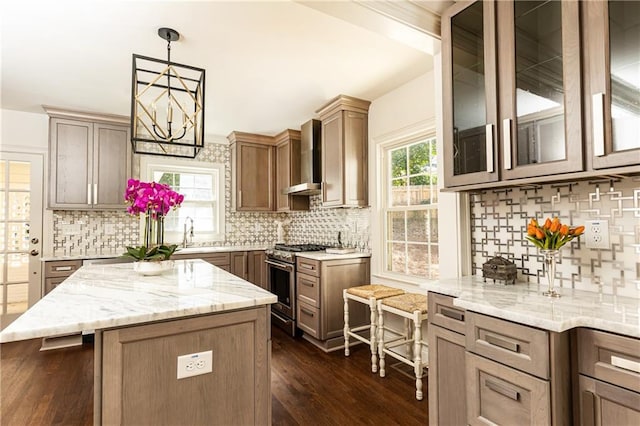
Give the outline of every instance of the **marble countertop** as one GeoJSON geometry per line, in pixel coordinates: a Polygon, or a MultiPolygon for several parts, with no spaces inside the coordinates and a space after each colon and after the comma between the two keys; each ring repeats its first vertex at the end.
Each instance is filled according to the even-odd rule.
{"type": "Polygon", "coordinates": [[[640,338],[640,290],[637,298],[602,294],[591,292],[561,288],[556,290],[563,296],[559,298],[551,298],[541,295],[546,289],[546,285],[518,282],[514,285],[506,285],[487,280],[486,284],[480,276],[469,276],[457,279],[446,279],[420,284],[423,289],[455,297],[454,305],[468,310],[551,331],[562,332],[577,327],[587,327],[640,338]]]}
{"type": "MultiPolygon", "coordinates": [[[[186,254],[193,253],[219,253],[239,251],[245,251],[264,250],[272,246],[201,246],[203,247],[194,246],[185,248],[180,247],[176,254],[182,253],[186,254]]],[[[118,257],[123,254],[127,249],[122,249],[112,250],[107,253],[88,252],[83,254],[61,255],[53,255],[53,254],[41,256],[40,260],[43,261],[79,260],[94,259],[101,259],[118,257]]]]}
{"type": "Polygon", "coordinates": [[[194,315],[199,315],[271,304],[277,302],[277,297],[267,291],[204,261],[196,260],[174,260],[174,267],[158,276],[141,276],[134,272],[132,263],[105,265],[87,265],[82,267],[30,308],[0,333],[0,342],[6,342],[74,333],[82,331],[108,328],[194,315]]]}
{"type": "Polygon", "coordinates": [[[358,252],[343,254],[336,254],[328,253],[321,251],[317,251],[315,252],[302,252],[296,253],[296,256],[309,259],[322,261],[335,260],[349,259],[360,258],[367,258],[372,255],[368,253],[358,252]]]}

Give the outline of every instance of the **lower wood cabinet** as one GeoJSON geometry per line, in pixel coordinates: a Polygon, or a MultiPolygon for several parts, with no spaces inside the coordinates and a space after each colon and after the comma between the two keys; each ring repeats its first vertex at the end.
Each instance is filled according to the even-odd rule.
{"type": "Polygon", "coordinates": [[[177,253],[171,257],[176,260],[189,259],[200,259],[212,264],[254,284],[266,289],[267,285],[266,271],[266,266],[265,262],[266,258],[264,250],[255,250],[251,251],[240,251],[216,253],[177,253]]]}
{"type": "Polygon", "coordinates": [[[235,275],[241,278],[246,280],[248,279],[247,262],[247,252],[243,251],[241,252],[233,252],[229,253],[230,261],[230,272],[235,275]]]}
{"type": "Polygon", "coordinates": [[[43,295],[48,293],[82,266],[82,260],[65,260],[63,261],[49,261],[45,262],[43,267],[44,271],[43,275],[44,277],[44,284],[43,295]]]}
{"type": "Polygon", "coordinates": [[[612,385],[603,381],[597,380],[584,375],[579,376],[580,425],[589,426],[607,426],[640,425],[640,394],[621,387],[612,385]]]}
{"type": "Polygon", "coordinates": [[[256,250],[247,252],[247,263],[248,281],[262,288],[267,289],[267,278],[266,255],[264,250],[256,250]]]}

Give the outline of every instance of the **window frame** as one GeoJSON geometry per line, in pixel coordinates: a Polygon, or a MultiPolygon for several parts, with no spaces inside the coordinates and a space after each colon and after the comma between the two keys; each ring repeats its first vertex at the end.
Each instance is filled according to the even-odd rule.
{"type": "MultiPolygon", "coordinates": [[[[218,174],[218,179],[217,186],[214,181],[213,189],[217,188],[217,224],[213,223],[214,228],[219,232],[199,232],[196,226],[193,239],[193,243],[212,242],[219,242],[225,240],[225,206],[226,202],[225,183],[225,165],[221,163],[213,163],[175,158],[143,156],[140,163],[140,180],[147,181],[153,179],[154,172],[161,171],[172,173],[189,172],[197,173],[218,174]]],[[[179,231],[165,231],[165,241],[169,243],[182,244],[183,233],[179,231]]],[[[141,226],[140,232],[142,238],[144,218],[140,218],[141,226]]],[[[210,204],[207,202],[199,202],[202,203],[210,204]]]]}
{"type": "MultiPolygon", "coordinates": [[[[389,243],[416,244],[426,246],[429,258],[431,254],[431,247],[434,243],[430,242],[430,235],[427,236],[428,242],[407,241],[407,233],[405,228],[405,239],[401,241],[392,240],[389,225],[389,213],[394,212],[403,212],[407,213],[412,211],[439,212],[439,201],[434,203],[415,205],[408,204],[400,206],[391,205],[391,196],[392,182],[395,178],[391,176],[391,152],[400,148],[407,149],[411,146],[422,142],[428,142],[436,146],[436,157],[439,165],[441,156],[438,150],[438,143],[436,131],[432,128],[421,132],[403,137],[393,139],[379,145],[382,169],[380,175],[381,179],[380,206],[380,212],[382,227],[380,242],[382,257],[380,275],[399,281],[412,282],[418,282],[431,279],[429,274],[425,276],[393,271],[388,268],[392,261],[391,254],[389,250],[389,243]]],[[[435,174],[438,183],[432,187],[437,191],[441,185],[439,166],[435,174]]],[[[407,185],[409,185],[409,179],[413,175],[408,168],[409,160],[407,155],[407,173],[403,177],[407,178],[407,185]]],[[[407,266],[405,262],[405,271],[407,266]]]]}

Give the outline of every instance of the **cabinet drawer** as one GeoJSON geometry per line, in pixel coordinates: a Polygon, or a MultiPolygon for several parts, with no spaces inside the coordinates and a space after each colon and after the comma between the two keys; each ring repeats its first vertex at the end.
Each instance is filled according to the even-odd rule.
{"type": "Polygon", "coordinates": [[[296,279],[298,299],[305,303],[320,308],[320,290],[319,292],[320,284],[320,278],[301,273],[297,273],[296,279]]]}
{"type": "Polygon", "coordinates": [[[551,424],[550,407],[550,389],[549,382],[539,379],[522,372],[467,352],[466,357],[467,387],[467,422],[471,425],[501,424],[506,425],[534,425],[551,424]]]}
{"type": "Polygon", "coordinates": [[[459,333],[464,335],[465,331],[465,310],[453,306],[453,297],[442,295],[437,293],[429,292],[428,297],[428,320],[430,324],[434,324],[459,333]]]}
{"type": "Polygon", "coordinates": [[[620,336],[609,333],[581,328],[578,331],[578,367],[580,373],[635,391],[640,393],[640,339],[620,336]]]}
{"type": "Polygon", "coordinates": [[[543,379],[549,379],[550,375],[549,360],[549,339],[546,331],[467,311],[466,326],[466,347],[469,351],[539,377],[543,379]]]}
{"type": "Polygon", "coordinates": [[[44,272],[45,278],[60,277],[67,277],[77,270],[82,266],[82,260],[74,260],[72,261],[61,261],[45,262],[45,270],[44,272]]]}
{"type": "Polygon", "coordinates": [[[320,338],[320,309],[299,301],[297,304],[297,326],[306,333],[316,338],[320,338]]]}
{"type": "Polygon", "coordinates": [[[297,266],[297,271],[300,272],[318,277],[319,277],[320,273],[320,261],[313,260],[309,259],[300,258],[298,257],[296,262],[297,266]]]}
{"type": "Polygon", "coordinates": [[[56,277],[54,278],[46,278],[45,281],[45,294],[49,293],[52,290],[58,285],[64,281],[67,277],[56,277]]]}

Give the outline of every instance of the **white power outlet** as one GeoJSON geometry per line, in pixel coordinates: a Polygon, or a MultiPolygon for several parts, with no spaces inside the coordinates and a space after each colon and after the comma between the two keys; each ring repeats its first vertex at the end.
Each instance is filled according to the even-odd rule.
{"type": "Polygon", "coordinates": [[[606,220],[593,220],[585,222],[585,231],[586,247],[596,249],[609,249],[610,245],[608,221],[606,220]]]}
{"type": "Polygon", "coordinates": [[[185,378],[204,374],[212,372],[212,350],[202,352],[183,355],[177,357],[177,379],[185,378]]]}

